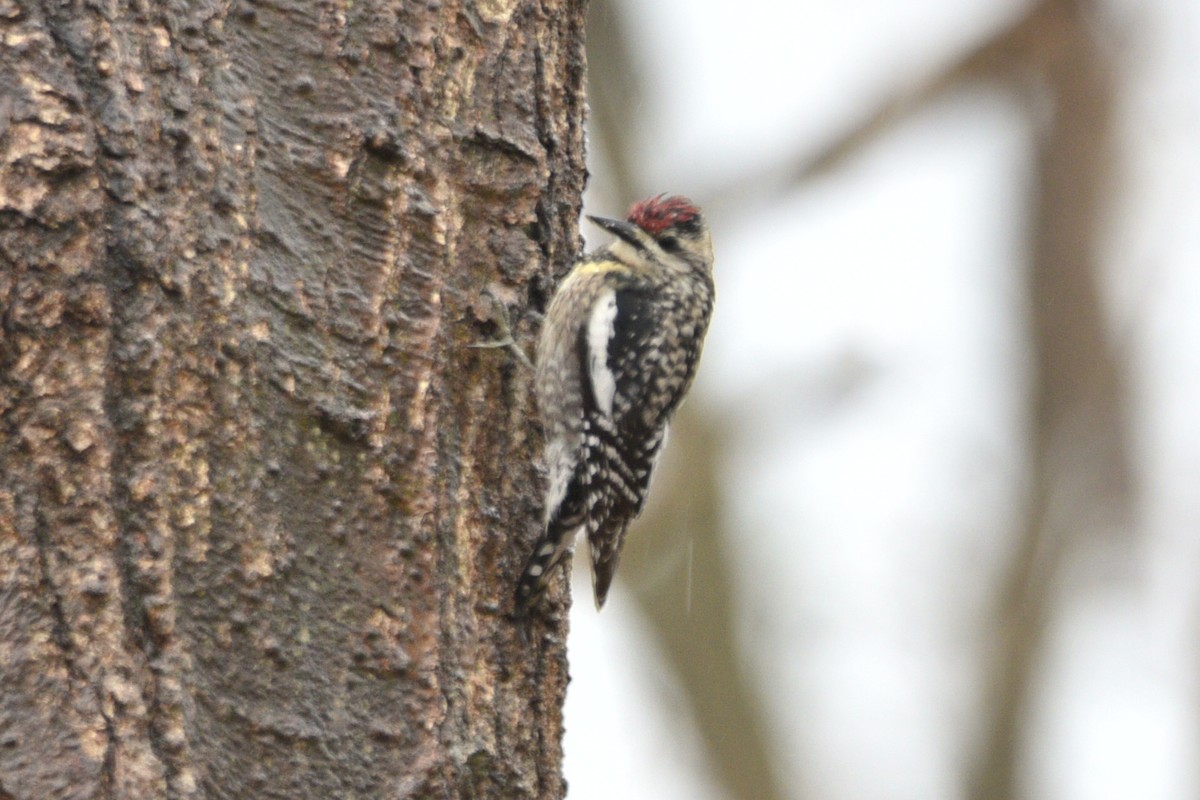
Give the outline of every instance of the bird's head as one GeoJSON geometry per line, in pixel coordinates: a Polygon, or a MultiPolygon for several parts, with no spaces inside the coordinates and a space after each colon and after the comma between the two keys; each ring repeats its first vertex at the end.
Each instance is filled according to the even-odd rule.
{"type": "Polygon", "coordinates": [[[630,209],[625,220],[617,220],[588,216],[589,220],[611,233],[640,253],[652,256],[663,262],[681,260],[691,266],[706,269],[711,268],[713,258],[711,239],[707,226],[699,209],[689,199],[679,196],[658,195],[635,203],[630,209]]]}

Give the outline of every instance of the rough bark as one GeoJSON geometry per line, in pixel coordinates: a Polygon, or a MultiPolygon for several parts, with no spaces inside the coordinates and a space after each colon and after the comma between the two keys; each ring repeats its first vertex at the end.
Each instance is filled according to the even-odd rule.
{"type": "Polygon", "coordinates": [[[567,678],[561,613],[524,630],[508,619],[512,583],[539,520],[536,429],[526,370],[505,352],[466,346],[499,335],[493,298],[506,308],[518,341],[528,342],[551,285],[579,247],[576,220],[583,183],[583,0],[400,2],[0,2],[0,798],[290,798],[561,797],[561,706],[567,678]]]}

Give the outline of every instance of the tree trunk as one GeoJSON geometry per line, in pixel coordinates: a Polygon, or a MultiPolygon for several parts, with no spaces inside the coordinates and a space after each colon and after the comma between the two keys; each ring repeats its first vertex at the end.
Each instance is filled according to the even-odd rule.
{"type": "Polygon", "coordinates": [[[506,351],[469,348],[472,342],[501,336],[499,307],[505,307],[517,340],[528,345],[553,282],[579,248],[576,220],[583,183],[583,0],[401,2],[28,2],[0,0],[0,794],[0,798],[561,798],[561,707],[567,677],[562,609],[524,628],[509,619],[513,583],[540,522],[537,432],[528,372],[506,351]]]}

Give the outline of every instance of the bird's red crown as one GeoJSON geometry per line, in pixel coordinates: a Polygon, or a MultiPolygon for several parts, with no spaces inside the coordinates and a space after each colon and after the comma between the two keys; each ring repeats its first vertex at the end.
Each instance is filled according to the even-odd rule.
{"type": "Polygon", "coordinates": [[[636,225],[655,237],[667,228],[692,222],[698,218],[700,213],[697,207],[685,197],[660,195],[634,203],[627,215],[628,222],[636,225]]]}

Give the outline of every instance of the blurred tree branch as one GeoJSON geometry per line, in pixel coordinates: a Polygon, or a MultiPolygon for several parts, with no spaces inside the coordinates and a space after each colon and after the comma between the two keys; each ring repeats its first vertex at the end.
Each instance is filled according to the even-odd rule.
{"type": "Polygon", "coordinates": [[[1041,125],[1035,147],[1035,193],[1030,206],[1031,248],[1027,288],[1032,361],[1029,490],[1026,513],[1015,538],[1013,558],[997,589],[994,617],[990,630],[979,747],[968,777],[968,796],[976,800],[999,800],[1018,796],[1018,764],[1031,680],[1048,621],[1052,615],[1060,568],[1082,536],[1104,530],[1128,530],[1131,501],[1126,424],[1126,389],[1121,360],[1111,341],[1103,308],[1099,253],[1102,218],[1109,201],[1112,115],[1115,85],[1088,3],[1080,0],[1046,0],[1032,6],[1024,16],[911,89],[900,91],[820,149],[798,153],[786,162],[728,181],[711,196],[729,206],[775,202],[780,196],[845,164],[904,120],[949,93],[981,80],[1024,84],[1030,116],[1041,125]],[[1049,96],[1050,114],[1042,113],[1040,92],[1049,96]]]}
{"type": "Polygon", "coordinates": [[[784,159],[727,179],[705,194],[708,207],[741,207],[747,203],[771,203],[800,186],[830,173],[893,130],[897,124],[926,109],[933,102],[966,85],[983,80],[1006,77],[1033,65],[1052,46],[1054,22],[1063,4],[1057,0],[1042,0],[1011,25],[997,32],[973,50],[964,53],[914,85],[897,89],[889,98],[816,150],[807,147],[784,159]]]}
{"type": "Polygon", "coordinates": [[[1086,538],[1130,531],[1131,495],[1126,412],[1126,389],[1121,360],[1111,341],[1103,303],[1100,253],[1103,219],[1110,203],[1113,112],[1115,83],[1102,42],[1097,40],[1088,3],[1065,0],[1039,6],[1036,27],[1028,27],[1020,61],[1006,67],[1009,71],[1033,68],[1040,87],[1049,95],[1052,111],[1035,117],[1042,124],[1035,142],[1035,196],[1031,198],[1031,259],[1026,287],[1033,365],[1029,495],[1015,556],[998,592],[984,734],[969,785],[972,800],[1000,800],[1017,796],[1022,723],[1029,707],[1031,680],[1049,619],[1054,615],[1058,576],[1071,551],[1086,538]]]}
{"type": "Polygon", "coordinates": [[[727,448],[721,419],[691,403],[673,426],[673,438],[639,534],[627,542],[627,583],[681,683],[707,749],[709,765],[731,797],[766,800],[785,797],[773,760],[772,737],[754,677],[747,670],[738,634],[738,616],[730,564],[736,561],[729,553],[732,538],[725,525],[720,459],[727,448]]]}

